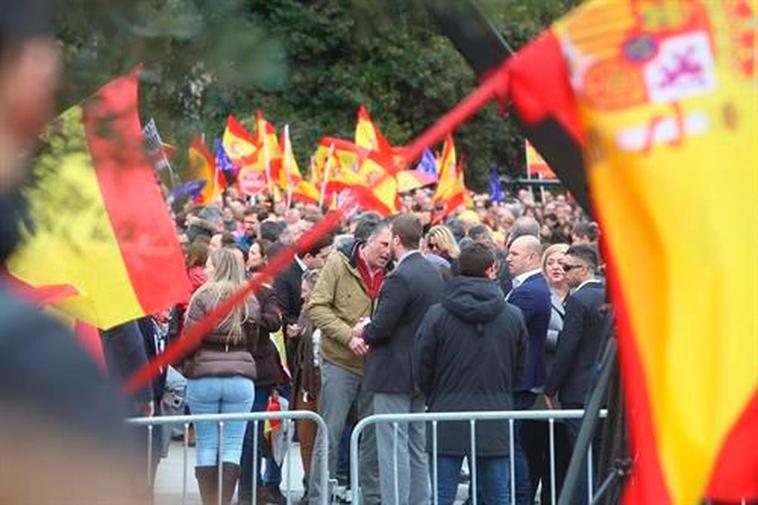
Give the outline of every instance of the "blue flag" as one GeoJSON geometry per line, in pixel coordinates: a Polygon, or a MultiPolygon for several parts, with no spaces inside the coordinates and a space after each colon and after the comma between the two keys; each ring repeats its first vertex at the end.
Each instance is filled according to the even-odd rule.
{"type": "Polygon", "coordinates": [[[436,161],[434,155],[430,149],[426,148],[423,153],[420,161],[416,169],[420,171],[428,174],[433,176],[436,180],[438,176],[437,171],[437,166],[436,161]]]}
{"type": "Polygon", "coordinates": [[[216,164],[219,170],[228,176],[233,180],[239,171],[239,168],[231,161],[223,146],[222,141],[219,137],[216,141],[216,164]]]}
{"type": "Polygon", "coordinates": [[[494,202],[500,202],[504,201],[505,197],[503,190],[501,186],[498,174],[496,170],[492,170],[491,175],[489,191],[490,199],[494,202]]]}
{"type": "Polygon", "coordinates": [[[182,183],[171,189],[169,200],[174,201],[188,197],[194,200],[194,199],[198,197],[208,181],[200,179],[202,180],[195,180],[182,183]]]}

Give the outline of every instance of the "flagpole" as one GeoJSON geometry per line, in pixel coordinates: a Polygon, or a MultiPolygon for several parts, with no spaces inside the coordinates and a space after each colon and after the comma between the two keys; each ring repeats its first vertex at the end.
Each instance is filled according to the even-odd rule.
{"type": "Polygon", "coordinates": [[[158,147],[160,151],[162,160],[166,165],[169,172],[171,185],[172,189],[176,186],[176,176],[174,172],[170,162],[164,151],[162,139],[155,123],[155,119],[151,117],[150,121],[155,129],[156,138],[158,142],[158,147]]]}
{"type": "MultiPolygon", "coordinates": [[[[215,197],[217,189],[217,183],[219,175],[219,169],[217,161],[214,160],[214,172],[213,183],[213,187],[211,195],[215,197]]],[[[224,202],[222,200],[222,208],[224,202]]]]}
{"type": "MultiPolygon", "coordinates": [[[[540,185],[540,189],[541,201],[544,205],[545,202],[545,190],[543,185],[540,185]]],[[[538,179],[541,180],[543,179],[543,174],[541,173],[538,175],[538,179]]]]}
{"type": "Polygon", "coordinates": [[[273,191],[271,178],[269,156],[266,137],[265,124],[261,122],[258,126],[259,130],[262,130],[262,138],[264,154],[264,164],[268,190],[272,199],[274,198],[274,193],[273,191]]]}
{"type": "Polygon", "coordinates": [[[291,173],[290,158],[295,156],[292,150],[289,132],[289,125],[285,123],[284,131],[285,129],[285,136],[284,157],[283,163],[285,163],[285,172],[287,183],[287,209],[291,208],[292,200],[292,184],[291,173]],[[289,151],[290,156],[286,155],[289,151]]]}
{"type": "Polygon", "coordinates": [[[327,182],[330,177],[331,168],[331,164],[334,148],[334,144],[332,143],[329,149],[325,166],[324,175],[322,181],[320,197],[319,202],[319,207],[323,208],[325,197],[326,188],[327,182]]]}
{"type": "MultiPolygon", "coordinates": [[[[525,155],[526,171],[527,179],[532,179],[531,175],[529,159],[529,149],[530,145],[528,140],[525,138],[525,155]]],[[[534,193],[532,185],[529,185],[529,190],[532,201],[534,202],[534,193]]]]}

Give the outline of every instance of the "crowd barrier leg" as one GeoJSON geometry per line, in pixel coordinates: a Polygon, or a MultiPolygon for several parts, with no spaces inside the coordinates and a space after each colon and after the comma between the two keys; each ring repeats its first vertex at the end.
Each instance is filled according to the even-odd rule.
{"type": "MultiPolygon", "coordinates": [[[[189,463],[189,436],[191,424],[204,423],[216,423],[218,430],[218,453],[215,480],[217,493],[215,503],[222,504],[231,498],[228,488],[226,497],[224,497],[224,474],[230,471],[224,464],[223,449],[227,422],[252,422],[254,439],[256,442],[260,431],[260,422],[271,419],[283,419],[283,429],[286,433],[284,448],[287,465],[284,470],[286,475],[286,499],[288,504],[293,503],[293,488],[291,480],[293,475],[292,460],[290,456],[292,449],[292,441],[289,435],[292,431],[295,419],[305,419],[315,422],[317,427],[316,442],[325,444],[322,458],[313,465],[314,474],[324,490],[329,489],[328,468],[328,443],[325,438],[328,436],[326,424],[318,414],[310,411],[286,411],[278,412],[191,415],[187,416],[170,416],[126,419],[128,425],[147,428],[147,449],[148,482],[152,488],[155,479],[151,471],[151,463],[154,453],[153,443],[155,426],[183,425],[182,458],[181,505],[187,504],[189,463]]],[[[252,503],[257,503],[258,499],[259,466],[258,462],[259,448],[257,442],[252,447],[253,456],[252,469],[252,503]]],[[[322,493],[317,505],[327,505],[329,501],[329,493],[322,493]]],[[[227,487],[232,481],[227,479],[227,487]]]]}

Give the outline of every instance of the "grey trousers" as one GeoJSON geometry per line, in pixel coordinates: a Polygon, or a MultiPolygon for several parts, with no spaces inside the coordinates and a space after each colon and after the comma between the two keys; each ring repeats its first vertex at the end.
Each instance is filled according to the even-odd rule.
{"type": "MultiPolygon", "coordinates": [[[[378,423],[376,427],[381,497],[382,505],[417,505],[430,503],[430,490],[428,464],[426,449],[425,422],[405,423],[397,423],[397,453],[395,453],[395,429],[393,423],[378,423]]],[[[425,411],[425,402],[421,393],[405,394],[375,393],[374,398],[374,414],[386,414],[417,413],[425,411]]]]}
{"type": "MultiPolygon", "coordinates": [[[[355,401],[360,420],[373,414],[371,394],[361,388],[361,376],[324,360],[321,367],[321,390],[319,400],[319,414],[323,418],[328,429],[328,464],[330,478],[335,478],[338,459],[339,443],[351,406],[355,401]]],[[[376,438],[374,426],[372,426],[363,431],[359,447],[360,461],[360,484],[362,491],[362,503],[373,505],[380,503],[379,493],[376,438]]],[[[320,437],[317,438],[311,463],[311,475],[309,485],[309,503],[317,504],[323,491],[319,479],[318,463],[324,456],[324,447],[320,437]]]]}

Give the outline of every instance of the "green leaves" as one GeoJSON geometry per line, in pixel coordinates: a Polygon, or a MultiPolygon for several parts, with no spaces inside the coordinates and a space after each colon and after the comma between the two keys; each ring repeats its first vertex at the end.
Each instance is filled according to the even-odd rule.
{"type": "MultiPolygon", "coordinates": [[[[143,117],[155,117],[164,140],[185,147],[194,133],[205,133],[209,143],[222,132],[226,116],[232,111],[249,126],[258,107],[279,127],[289,122],[297,160],[304,171],[320,137],[329,135],[353,138],[357,105],[364,103],[381,129],[394,145],[406,144],[473,89],[477,79],[448,40],[439,34],[419,0],[308,0],[137,0],[131,1],[69,0],[55,22],[66,60],[61,103],[66,106],[81,100],[107,81],[128,71],[135,63],[143,63],[141,102],[143,117]]],[[[454,134],[457,145],[467,161],[466,180],[473,189],[486,189],[489,170],[493,167],[511,173],[524,172],[523,139],[513,123],[498,116],[492,106],[454,134]]],[[[483,7],[510,46],[518,48],[568,8],[566,0],[484,0],[483,7]]],[[[181,172],[184,148],[173,163],[181,172]]]]}

